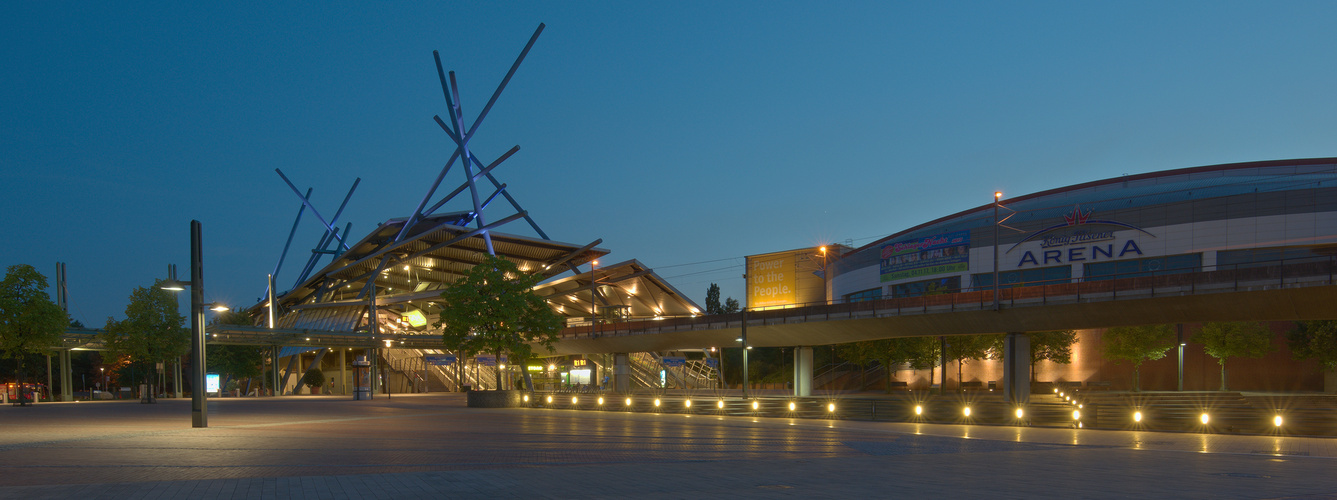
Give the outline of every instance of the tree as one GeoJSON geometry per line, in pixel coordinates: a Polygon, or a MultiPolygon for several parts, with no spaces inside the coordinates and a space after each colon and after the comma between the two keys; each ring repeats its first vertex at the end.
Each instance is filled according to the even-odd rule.
{"type": "Polygon", "coordinates": [[[705,302],[706,306],[706,314],[726,314],[739,312],[741,309],[739,302],[731,297],[727,298],[721,306],[720,297],[720,287],[712,282],[708,288],[705,302]]]}
{"type": "Polygon", "coordinates": [[[860,367],[861,375],[867,371],[862,369],[874,362],[880,362],[887,367],[886,374],[888,383],[886,390],[890,391],[890,382],[895,371],[890,369],[891,365],[884,359],[890,352],[888,340],[878,340],[841,344],[836,346],[836,352],[839,357],[860,367]]]}
{"type": "Polygon", "coordinates": [[[1147,360],[1161,359],[1169,349],[1175,346],[1174,330],[1169,324],[1109,328],[1105,333],[1103,349],[1105,357],[1116,360],[1125,360],[1131,362],[1134,368],[1134,392],[1140,391],[1140,365],[1147,360]]]}
{"type": "Polygon", "coordinates": [[[1337,369],[1337,320],[1320,320],[1316,321],[1299,321],[1288,334],[1288,344],[1295,359],[1312,359],[1318,361],[1327,371],[1337,369]]]}
{"type": "Polygon", "coordinates": [[[739,312],[741,310],[739,302],[731,297],[726,299],[722,312],[727,314],[739,312]]]}
{"type": "MultiPolygon", "coordinates": [[[[531,343],[541,345],[551,351],[564,322],[532,289],[541,279],[540,275],[523,272],[512,262],[495,256],[489,256],[442,292],[443,309],[434,327],[442,328],[444,345],[466,352],[486,352],[496,354],[498,361],[504,353],[516,360],[525,360],[532,357],[531,343]]],[[[501,387],[501,371],[496,370],[497,387],[501,387]]]]}
{"type": "Polygon", "coordinates": [[[947,357],[958,362],[958,389],[962,381],[961,374],[963,362],[968,359],[982,359],[989,357],[1000,336],[996,335],[959,335],[947,337],[947,357]]]}
{"type": "Polygon", "coordinates": [[[47,286],[46,278],[32,266],[24,264],[10,266],[0,286],[0,349],[6,357],[15,358],[18,364],[18,381],[21,387],[24,382],[24,356],[41,353],[59,345],[62,334],[69,323],[67,314],[58,306],[51,301],[45,290],[47,286]]]}
{"type": "Polygon", "coordinates": [[[705,311],[707,315],[719,314],[723,312],[723,308],[720,301],[720,288],[716,283],[711,283],[708,288],[705,301],[706,311],[705,311]]]}
{"type": "Polygon", "coordinates": [[[145,382],[149,390],[147,401],[151,402],[154,391],[154,364],[182,356],[190,349],[190,336],[184,325],[185,317],[179,313],[176,297],[160,287],[161,280],[156,280],[151,287],[138,287],[130,294],[130,302],[125,309],[126,319],[118,321],[109,317],[102,338],[112,356],[123,356],[144,368],[145,382]]]}
{"type": "Polygon", "coordinates": [[[1048,361],[1058,364],[1071,364],[1072,345],[1078,342],[1076,332],[1072,330],[1027,332],[1030,346],[1031,380],[1035,380],[1036,365],[1041,361],[1048,361]]]}
{"type": "MultiPolygon", "coordinates": [[[[266,348],[262,346],[236,345],[207,345],[206,361],[209,369],[226,375],[224,385],[229,381],[235,379],[249,379],[260,376],[263,370],[265,352],[266,348]]],[[[215,325],[231,325],[254,326],[254,321],[249,316],[243,313],[233,311],[221,314],[213,321],[215,325]]],[[[247,389],[249,392],[249,380],[247,389]]]]}
{"type": "Polygon", "coordinates": [[[1214,322],[1204,324],[1201,330],[1192,337],[1193,341],[1204,345],[1205,352],[1218,360],[1221,371],[1221,391],[1227,391],[1226,360],[1232,357],[1257,358],[1264,356],[1273,350],[1271,342],[1272,334],[1263,324],[1255,322],[1214,322]]]}

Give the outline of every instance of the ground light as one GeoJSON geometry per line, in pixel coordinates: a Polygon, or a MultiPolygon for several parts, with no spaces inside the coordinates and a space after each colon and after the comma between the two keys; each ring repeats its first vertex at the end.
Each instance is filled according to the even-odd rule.
{"type": "Polygon", "coordinates": [[[963,410],[963,415],[966,417],[970,417],[971,413],[971,409],[969,406],[965,406],[963,410]]]}
{"type": "Polygon", "coordinates": [[[661,405],[661,401],[659,398],[655,398],[657,399],[654,399],[653,404],[655,407],[659,407],[661,405]]]}
{"type": "Polygon", "coordinates": [[[717,400],[717,408],[722,409],[724,408],[724,402],[723,400],[719,400],[718,402],[717,400]]]}
{"type": "Polygon", "coordinates": [[[552,396],[547,396],[546,398],[546,402],[548,403],[552,403],[553,399],[552,396]]]}
{"type": "Polygon", "coordinates": [[[1081,414],[1079,410],[1075,410],[1072,412],[1072,416],[1073,420],[1080,420],[1081,418],[1081,414]]]}
{"type": "Polygon", "coordinates": [[[685,407],[687,408],[691,408],[692,404],[692,401],[690,400],[686,400],[684,403],[685,407]]]}
{"type": "Polygon", "coordinates": [[[1273,419],[1273,423],[1275,427],[1279,427],[1282,426],[1283,422],[1283,417],[1280,415],[1276,415],[1273,419]]]}
{"type": "Polygon", "coordinates": [[[604,405],[605,401],[604,396],[603,398],[602,396],[598,398],[597,403],[597,404],[601,406],[604,405]]]}
{"type": "Polygon", "coordinates": [[[1015,410],[1014,415],[1015,413],[1015,418],[1020,419],[1024,418],[1024,409],[1018,406],[1015,410]]]}
{"type": "Polygon", "coordinates": [[[828,412],[832,412],[832,414],[835,410],[835,404],[833,403],[829,403],[827,406],[827,408],[828,412]]]}
{"type": "Polygon", "coordinates": [[[527,403],[528,401],[529,403],[529,395],[523,395],[522,400],[527,403]]]}
{"type": "Polygon", "coordinates": [[[1134,422],[1140,423],[1143,419],[1143,415],[1141,411],[1135,411],[1133,414],[1133,418],[1134,422]]]}
{"type": "Polygon", "coordinates": [[[788,403],[788,408],[790,412],[795,411],[796,407],[796,403],[792,401],[788,403]]]}
{"type": "Polygon", "coordinates": [[[914,408],[914,412],[916,416],[924,414],[923,413],[923,406],[921,405],[916,405],[914,408]]]}
{"type": "Polygon", "coordinates": [[[1208,413],[1205,412],[1200,415],[1200,422],[1205,425],[1209,423],[1210,419],[1210,417],[1208,413]]]}
{"type": "Polygon", "coordinates": [[[571,399],[572,406],[578,404],[578,397],[574,396],[571,399]]]}
{"type": "Polygon", "coordinates": [[[759,402],[754,400],[751,405],[753,410],[758,410],[759,408],[759,402]]]}
{"type": "Polygon", "coordinates": [[[632,399],[630,398],[626,398],[625,401],[625,406],[629,406],[628,407],[632,405],[632,399]]]}

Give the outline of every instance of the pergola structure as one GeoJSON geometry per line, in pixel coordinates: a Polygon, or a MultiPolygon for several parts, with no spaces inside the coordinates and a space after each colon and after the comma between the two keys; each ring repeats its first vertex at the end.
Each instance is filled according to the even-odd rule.
{"type": "MultiPolygon", "coordinates": [[[[274,299],[272,329],[217,325],[210,328],[210,343],[239,344],[441,348],[441,336],[432,326],[443,306],[440,302],[441,291],[490,255],[480,229],[467,227],[472,214],[465,212],[421,217],[405,232],[406,218],[388,220],[297,287],[274,299]]],[[[554,311],[568,318],[568,324],[584,323],[595,317],[623,320],[699,315],[700,309],[689,299],[638,261],[632,260],[579,273],[577,266],[592,263],[609,251],[597,247],[600,239],[583,246],[503,233],[490,232],[493,254],[515,262],[522,271],[533,272],[550,279],[570,271],[575,275],[548,280],[535,287],[534,292],[547,300],[554,311]]],[[[259,325],[267,325],[271,308],[267,300],[248,309],[259,325]]]]}

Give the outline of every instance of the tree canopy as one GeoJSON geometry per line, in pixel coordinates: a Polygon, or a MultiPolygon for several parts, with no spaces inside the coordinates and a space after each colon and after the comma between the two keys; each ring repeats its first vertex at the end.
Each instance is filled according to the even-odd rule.
{"type": "MultiPolygon", "coordinates": [[[[494,256],[490,256],[471,269],[460,279],[446,287],[441,294],[443,309],[435,326],[442,329],[444,343],[448,348],[465,352],[485,352],[497,355],[508,354],[512,360],[526,360],[532,356],[531,343],[543,346],[551,351],[564,320],[550,308],[544,300],[533,292],[531,288],[541,280],[541,276],[520,271],[513,262],[494,256]]],[[[497,370],[497,387],[501,387],[501,373],[497,370]]]]}
{"type": "Polygon", "coordinates": [[[1134,391],[1140,391],[1140,366],[1144,361],[1162,359],[1168,350],[1176,345],[1173,326],[1167,324],[1109,328],[1105,333],[1103,349],[1106,358],[1132,362],[1134,369],[1134,391]]]}
{"type": "MultiPolygon", "coordinates": [[[[207,345],[206,361],[209,370],[225,374],[232,379],[254,378],[262,375],[266,347],[262,346],[230,345],[207,345]]],[[[233,311],[221,314],[214,320],[214,324],[253,326],[254,322],[250,317],[243,313],[233,311]]]]}
{"type": "Polygon", "coordinates": [[[51,301],[45,290],[47,286],[46,278],[31,265],[21,264],[10,266],[0,286],[0,349],[5,356],[18,359],[20,373],[23,372],[22,360],[26,355],[40,353],[60,344],[61,335],[69,323],[68,316],[61,308],[51,301]]]}
{"type": "Polygon", "coordinates": [[[1327,370],[1337,369],[1337,320],[1319,320],[1315,321],[1299,321],[1288,334],[1288,344],[1295,359],[1312,359],[1317,361],[1327,370]]]}
{"type": "Polygon", "coordinates": [[[1263,324],[1255,322],[1213,322],[1204,324],[1199,332],[1192,337],[1193,341],[1204,345],[1205,352],[1218,360],[1221,371],[1221,391],[1227,390],[1225,360],[1233,357],[1256,358],[1262,357],[1274,350],[1271,343],[1272,333],[1263,324]]]}
{"type": "MultiPolygon", "coordinates": [[[[185,317],[179,313],[176,298],[172,293],[159,287],[161,280],[156,280],[151,287],[135,287],[130,296],[130,301],[125,310],[126,318],[122,320],[108,318],[102,338],[112,356],[124,356],[136,363],[152,364],[185,355],[190,347],[189,331],[184,327],[185,317]]],[[[146,376],[152,370],[145,370],[146,376]]]]}
{"type": "Polygon", "coordinates": [[[705,314],[723,314],[739,312],[741,310],[739,302],[731,297],[727,298],[722,304],[720,300],[721,294],[720,288],[716,283],[711,283],[707,291],[705,305],[706,307],[705,314]]]}

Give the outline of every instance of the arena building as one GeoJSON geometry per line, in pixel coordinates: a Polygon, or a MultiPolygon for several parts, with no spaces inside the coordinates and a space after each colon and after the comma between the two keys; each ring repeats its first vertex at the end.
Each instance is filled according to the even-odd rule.
{"type": "MultiPolygon", "coordinates": [[[[827,296],[831,302],[847,302],[1192,273],[1311,262],[1330,271],[1337,248],[1337,157],[1226,164],[1122,176],[1015,197],[995,196],[995,202],[950,215],[899,232],[843,254],[826,266],[827,296]]],[[[1275,353],[1259,360],[1230,360],[1232,390],[1321,390],[1324,379],[1316,362],[1294,362],[1283,337],[1290,324],[1269,323],[1277,333],[1275,353]]],[[[1071,365],[1039,367],[1037,381],[1071,381],[1126,389],[1132,368],[1100,359],[1101,330],[1080,330],[1071,365]]],[[[1203,355],[1200,347],[1183,340],[1186,389],[1214,389],[1220,385],[1216,360],[1203,355]]],[[[1175,390],[1177,365],[1173,353],[1164,360],[1143,365],[1142,388],[1175,390]]],[[[999,380],[1001,364],[991,361],[969,363],[961,373],[966,383],[999,380]]],[[[1199,324],[1180,324],[1182,339],[1189,339],[1199,324]]],[[[927,383],[927,371],[909,376],[921,384],[927,383]]],[[[957,367],[950,368],[947,384],[951,386],[957,367]]]]}

